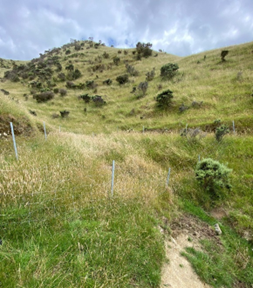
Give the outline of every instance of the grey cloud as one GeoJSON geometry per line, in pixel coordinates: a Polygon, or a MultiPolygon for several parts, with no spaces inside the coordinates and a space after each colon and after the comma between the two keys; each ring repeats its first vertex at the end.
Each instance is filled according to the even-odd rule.
{"type": "Polygon", "coordinates": [[[162,49],[170,53],[183,56],[205,50],[251,41],[253,34],[253,0],[205,0],[158,0],[154,1],[150,0],[110,0],[87,1],[75,0],[70,1],[62,0],[18,0],[12,1],[0,0],[0,57],[6,58],[27,60],[36,57],[45,50],[65,44],[72,38],[77,39],[87,38],[92,35],[95,41],[114,41],[118,47],[134,46],[139,41],[152,43],[155,50],[162,49]]]}

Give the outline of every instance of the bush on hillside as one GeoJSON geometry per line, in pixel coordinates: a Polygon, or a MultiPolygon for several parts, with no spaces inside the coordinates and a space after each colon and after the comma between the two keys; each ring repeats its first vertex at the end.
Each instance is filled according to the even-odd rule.
{"type": "Polygon", "coordinates": [[[152,55],[152,49],[151,51],[152,44],[150,43],[144,43],[138,42],[136,45],[137,59],[140,60],[141,60],[141,57],[145,57],[146,58],[152,55]]]}
{"type": "Polygon", "coordinates": [[[229,133],[229,128],[224,124],[216,128],[215,133],[215,137],[218,142],[222,141],[223,137],[227,134],[229,133]]]}
{"type": "Polygon", "coordinates": [[[132,65],[126,64],[126,66],[125,66],[127,70],[127,74],[128,73],[132,76],[138,76],[139,74],[139,73],[132,65]]]}
{"type": "Polygon", "coordinates": [[[66,96],[67,94],[67,90],[62,88],[58,90],[60,91],[59,92],[62,97],[66,96]]]}
{"type": "Polygon", "coordinates": [[[140,84],[139,82],[138,89],[141,93],[141,96],[144,96],[145,95],[148,88],[148,82],[141,82],[140,84]]]}
{"type": "Polygon", "coordinates": [[[37,100],[38,103],[46,102],[54,98],[54,93],[51,91],[45,91],[47,92],[43,92],[39,94],[36,94],[32,97],[37,100]]]}
{"type": "Polygon", "coordinates": [[[210,158],[206,158],[199,162],[198,163],[196,167],[195,172],[196,178],[198,182],[203,188],[206,191],[211,194],[212,199],[222,198],[226,195],[225,193],[225,189],[226,189],[230,190],[232,187],[229,180],[229,174],[230,174],[232,170],[228,168],[224,165],[210,158]]]}
{"type": "Polygon", "coordinates": [[[92,100],[96,106],[101,106],[106,104],[106,101],[101,97],[103,96],[96,95],[94,96],[92,96],[92,100]]]}
{"type": "Polygon", "coordinates": [[[66,79],[66,75],[63,73],[59,73],[57,76],[58,80],[64,82],[66,79]]]}
{"type": "Polygon", "coordinates": [[[174,63],[170,63],[163,65],[160,70],[160,76],[164,78],[170,79],[174,77],[176,75],[177,71],[179,68],[178,64],[174,63]]]}
{"type": "Polygon", "coordinates": [[[151,71],[146,73],[146,80],[149,81],[153,80],[155,75],[155,69],[154,67],[151,71]]]}
{"type": "Polygon", "coordinates": [[[172,98],[173,98],[173,92],[171,90],[167,89],[168,90],[165,90],[159,94],[157,95],[156,99],[158,107],[163,108],[168,108],[170,106],[172,98]]]}
{"type": "Polygon", "coordinates": [[[222,62],[226,61],[225,58],[225,56],[230,52],[227,50],[223,50],[221,53],[221,58],[222,62]]]}
{"type": "Polygon", "coordinates": [[[111,79],[107,79],[103,81],[103,84],[110,85],[112,84],[112,80],[111,79]]]}
{"type": "Polygon", "coordinates": [[[92,97],[87,94],[82,94],[84,95],[80,95],[79,98],[84,100],[84,102],[88,104],[89,102],[90,104],[91,98],[92,97]]]}
{"type": "Polygon", "coordinates": [[[116,78],[116,81],[121,85],[127,83],[129,80],[128,75],[126,74],[122,75],[121,75],[116,78]]]}
{"type": "Polygon", "coordinates": [[[114,57],[113,58],[113,63],[117,66],[118,66],[120,62],[120,58],[116,56],[114,57]]]}

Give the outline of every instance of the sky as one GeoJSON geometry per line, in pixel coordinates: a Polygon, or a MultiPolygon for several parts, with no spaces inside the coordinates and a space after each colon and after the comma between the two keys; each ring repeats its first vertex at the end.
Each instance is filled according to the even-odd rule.
{"type": "Polygon", "coordinates": [[[96,43],[100,40],[108,46],[113,45],[118,48],[131,48],[136,47],[137,42],[152,43],[154,50],[162,50],[168,53],[180,56],[186,56],[200,52],[253,41],[253,0],[88,0],[0,0],[0,58],[18,60],[30,60],[37,57],[46,50],[61,46],[68,43],[73,39],[78,40],[86,40],[91,36],[96,43]]]}

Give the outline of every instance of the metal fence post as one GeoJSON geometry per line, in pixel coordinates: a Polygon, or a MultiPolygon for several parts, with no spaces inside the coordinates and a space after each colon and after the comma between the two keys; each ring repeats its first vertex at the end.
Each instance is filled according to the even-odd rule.
{"type": "Polygon", "coordinates": [[[11,131],[13,140],[14,148],[17,161],[18,159],[18,155],[17,148],[16,144],[14,131],[12,122],[10,122],[11,131]]]}
{"type": "Polygon", "coordinates": [[[170,177],[171,168],[169,168],[167,179],[166,183],[166,187],[168,187],[169,183],[170,177]]]}

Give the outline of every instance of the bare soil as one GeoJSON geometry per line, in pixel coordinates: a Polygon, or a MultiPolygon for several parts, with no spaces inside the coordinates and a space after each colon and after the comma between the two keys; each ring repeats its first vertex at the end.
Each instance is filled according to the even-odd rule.
{"type": "Polygon", "coordinates": [[[181,256],[181,252],[183,252],[186,247],[192,247],[197,250],[201,250],[201,245],[199,242],[200,239],[213,238],[217,243],[217,245],[221,245],[219,237],[216,234],[215,230],[207,224],[202,222],[196,218],[189,215],[185,215],[173,222],[170,226],[171,231],[171,235],[168,240],[165,241],[166,256],[169,262],[165,264],[162,271],[162,275],[161,288],[169,287],[172,288],[182,288],[186,287],[197,288],[211,288],[208,284],[202,282],[192,268],[191,265],[185,257],[181,256]]]}

